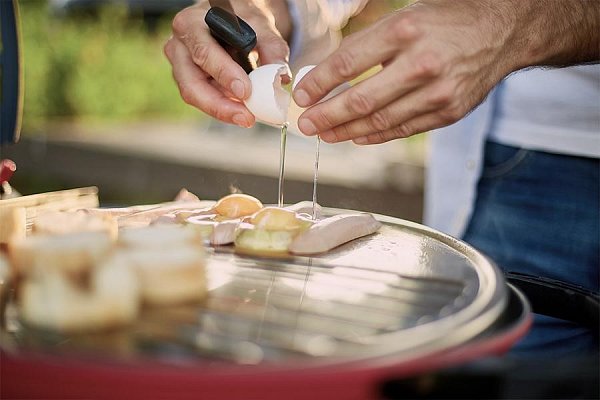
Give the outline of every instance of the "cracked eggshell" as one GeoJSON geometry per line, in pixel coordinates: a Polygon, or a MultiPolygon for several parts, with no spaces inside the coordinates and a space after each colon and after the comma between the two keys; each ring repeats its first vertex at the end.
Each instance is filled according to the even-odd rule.
{"type": "MultiPolygon", "coordinates": [[[[288,119],[289,125],[288,130],[297,134],[303,136],[300,131],[298,125],[298,120],[300,116],[306,109],[298,106],[292,95],[291,99],[288,114],[288,119]]],[[[308,65],[310,66],[305,66],[299,69],[295,76],[293,80],[292,87],[292,92],[300,81],[309,71],[315,67],[315,65],[308,65]]]]}
{"type": "Polygon", "coordinates": [[[280,126],[287,122],[288,112],[291,97],[290,93],[282,87],[282,76],[291,76],[291,72],[289,68],[286,64],[268,64],[259,67],[252,71],[249,75],[252,87],[252,92],[249,98],[244,101],[245,105],[258,121],[272,125],[280,126]]]}
{"type": "Polygon", "coordinates": [[[309,65],[303,67],[299,69],[294,78],[294,80],[292,86],[292,90],[294,90],[295,89],[297,85],[309,71],[316,67],[316,65],[309,65]]]}
{"type": "MultiPolygon", "coordinates": [[[[302,135],[298,126],[298,120],[300,116],[306,109],[298,106],[292,96],[290,103],[288,114],[289,130],[295,133],[302,135]]],[[[317,65],[308,65],[299,69],[294,78],[292,86],[292,92],[296,87],[297,85],[308,72],[313,69],[317,65]]],[[[341,93],[351,87],[347,82],[340,85],[334,89],[319,102],[325,101],[341,93]]]]}

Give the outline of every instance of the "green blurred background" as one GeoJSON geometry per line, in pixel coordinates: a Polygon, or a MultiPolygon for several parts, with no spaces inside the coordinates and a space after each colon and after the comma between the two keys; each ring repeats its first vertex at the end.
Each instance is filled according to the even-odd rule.
{"type": "MultiPolygon", "coordinates": [[[[62,10],[55,5],[43,0],[22,0],[20,4],[25,72],[24,134],[42,128],[48,121],[81,122],[87,124],[152,119],[170,119],[177,120],[203,117],[201,113],[184,104],[172,79],[170,66],[162,52],[163,42],[170,36],[172,19],[177,7],[163,7],[160,13],[151,17],[121,2],[110,1],[98,2],[100,6],[62,10]]],[[[385,1],[373,1],[360,16],[352,21],[345,31],[350,32],[375,19],[384,11],[404,5],[405,0],[385,1]]]]}
{"type": "Polygon", "coordinates": [[[74,120],[90,123],[108,121],[124,121],[150,118],[172,118],[197,117],[199,113],[183,103],[172,79],[170,66],[162,52],[162,45],[170,33],[170,13],[148,26],[141,14],[132,14],[126,6],[108,2],[93,13],[78,11],[65,15],[57,14],[46,1],[36,0],[20,1],[25,81],[24,134],[35,128],[39,129],[50,120],[74,120]]]}

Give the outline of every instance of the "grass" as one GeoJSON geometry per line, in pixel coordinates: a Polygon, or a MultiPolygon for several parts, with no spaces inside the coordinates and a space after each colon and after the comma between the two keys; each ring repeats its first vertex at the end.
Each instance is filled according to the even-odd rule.
{"type": "Polygon", "coordinates": [[[170,17],[160,22],[155,32],[149,32],[141,19],[129,17],[125,8],[113,5],[102,8],[97,16],[85,15],[59,17],[52,14],[44,0],[21,1],[21,24],[25,78],[24,131],[41,126],[50,120],[65,119],[88,122],[107,122],[137,120],[150,118],[175,119],[198,117],[201,113],[182,102],[171,75],[171,67],[162,52],[162,45],[170,33],[170,17]]]}

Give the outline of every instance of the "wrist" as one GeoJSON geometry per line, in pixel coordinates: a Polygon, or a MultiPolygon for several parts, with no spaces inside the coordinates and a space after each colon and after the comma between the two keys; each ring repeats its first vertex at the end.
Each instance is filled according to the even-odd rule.
{"type": "MultiPolygon", "coordinates": [[[[516,70],[536,65],[542,65],[549,57],[550,50],[547,41],[546,29],[542,26],[546,17],[538,16],[539,8],[529,0],[522,1],[518,0],[509,0],[506,5],[511,8],[514,15],[514,22],[511,27],[512,31],[512,41],[510,44],[510,50],[515,61],[514,70],[516,70]]],[[[544,22],[549,23],[549,20],[544,22]]]]}
{"type": "Polygon", "coordinates": [[[538,0],[507,0],[501,3],[511,8],[514,16],[511,28],[510,52],[514,61],[513,70],[534,66],[564,66],[599,60],[600,47],[597,45],[600,41],[600,15],[598,3],[594,1],[582,0],[560,1],[552,2],[551,6],[538,0]]]}

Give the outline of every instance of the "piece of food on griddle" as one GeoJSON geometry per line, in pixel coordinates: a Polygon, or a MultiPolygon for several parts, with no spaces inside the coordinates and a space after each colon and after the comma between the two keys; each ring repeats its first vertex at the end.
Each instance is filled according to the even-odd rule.
{"type": "Polygon", "coordinates": [[[283,255],[287,254],[289,245],[298,234],[307,229],[314,223],[312,221],[290,210],[284,208],[272,207],[265,207],[243,222],[238,227],[235,242],[236,251],[244,253],[268,256],[271,255],[283,255]]]}
{"type": "Polygon", "coordinates": [[[372,234],[379,230],[382,224],[374,218],[371,214],[365,213],[358,214],[341,214],[324,219],[314,224],[294,237],[288,248],[291,254],[307,255],[323,253],[331,250],[343,244],[355,239],[372,234]]]}
{"type": "Polygon", "coordinates": [[[134,273],[125,263],[114,257],[109,257],[92,267],[88,264],[88,270],[81,269],[79,274],[71,274],[69,270],[62,271],[45,269],[43,264],[38,266],[36,275],[25,280],[22,284],[18,301],[19,316],[27,325],[64,332],[79,332],[112,329],[132,322],[138,315],[139,304],[138,281],[134,273]]]}
{"type": "Polygon", "coordinates": [[[308,215],[309,216],[313,216],[314,211],[314,219],[318,220],[322,219],[322,207],[317,203],[315,204],[311,201],[300,201],[300,202],[286,206],[285,209],[293,211],[298,214],[308,215]]]}
{"type": "Polygon", "coordinates": [[[197,199],[197,195],[189,194],[189,196],[179,196],[175,201],[157,204],[142,205],[117,208],[91,208],[79,210],[91,215],[107,215],[117,219],[119,228],[137,228],[146,226],[156,223],[163,223],[164,215],[172,215],[177,212],[182,211],[194,212],[210,210],[214,205],[215,201],[202,201],[197,199]]]}
{"type": "Polygon", "coordinates": [[[0,327],[4,326],[4,314],[5,306],[8,300],[10,288],[12,281],[12,275],[10,267],[8,261],[2,253],[0,253],[0,327]]]}
{"type": "Polygon", "coordinates": [[[137,247],[155,249],[170,249],[176,246],[185,245],[203,247],[203,240],[202,236],[198,230],[192,227],[183,225],[152,225],[152,226],[137,228],[125,228],[120,230],[118,244],[123,247],[137,247]]]}
{"type": "MultiPolygon", "coordinates": [[[[12,275],[8,260],[1,252],[0,254],[0,293],[2,293],[6,287],[5,285],[9,282],[11,275],[12,275]]],[[[1,294],[0,297],[2,297],[1,294]]]]}
{"type": "Polygon", "coordinates": [[[107,232],[83,232],[60,235],[34,235],[11,243],[8,247],[10,260],[19,276],[28,277],[33,277],[44,272],[53,271],[69,274],[79,274],[88,270],[105,258],[112,248],[113,241],[107,232]]]}
{"type": "Polygon", "coordinates": [[[210,207],[196,210],[179,210],[173,213],[177,218],[179,222],[184,222],[187,218],[194,217],[201,217],[219,222],[222,221],[233,220],[252,215],[263,207],[262,203],[254,197],[245,194],[235,193],[226,196],[218,200],[215,204],[210,207]]]}
{"type": "Polygon", "coordinates": [[[188,191],[186,188],[182,188],[174,198],[174,202],[187,202],[200,201],[199,197],[193,193],[188,191]]]}
{"type": "Polygon", "coordinates": [[[0,247],[8,246],[11,242],[22,239],[26,237],[27,216],[26,207],[0,207],[0,247]]]}
{"type": "Polygon", "coordinates": [[[179,225],[154,225],[150,227],[122,229],[120,234],[117,254],[122,257],[136,272],[139,280],[142,299],[144,303],[152,305],[169,305],[196,301],[201,300],[206,296],[206,282],[204,269],[205,263],[205,255],[202,236],[193,226],[179,225]]]}
{"type": "Polygon", "coordinates": [[[85,232],[105,232],[111,237],[116,239],[118,231],[118,225],[116,219],[107,214],[103,215],[99,214],[95,215],[90,214],[84,211],[54,211],[41,214],[36,217],[33,224],[32,231],[36,234],[45,234],[56,235],[85,232]]]}
{"type": "Polygon", "coordinates": [[[252,215],[263,208],[263,204],[257,199],[251,196],[244,194],[231,194],[220,199],[211,209],[194,213],[192,212],[177,212],[176,217],[187,224],[194,226],[203,236],[207,240],[213,245],[226,245],[234,242],[235,236],[235,231],[242,218],[252,215]]]}
{"type": "Polygon", "coordinates": [[[154,248],[139,248],[123,250],[119,253],[135,271],[139,280],[141,297],[144,304],[159,306],[180,304],[201,301],[206,297],[207,291],[205,272],[205,256],[202,246],[178,245],[167,250],[154,248]]]}
{"type": "Polygon", "coordinates": [[[235,239],[236,230],[242,219],[237,219],[222,221],[216,221],[209,217],[203,216],[194,216],[186,219],[186,224],[194,227],[212,245],[225,245],[233,243],[235,239]]]}
{"type": "Polygon", "coordinates": [[[106,329],[125,324],[136,318],[139,299],[136,276],[124,263],[114,261],[110,256],[113,246],[113,241],[106,232],[83,232],[75,234],[55,235],[35,235],[12,243],[9,247],[9,255],[20,284],[17,297],[17,304],[20,317],[28,325],[61,331],[84,331],[106,329]]]}
{"type": "Polygon", "coordinates": [[[251,196],[244,194],[231,194],[220,199],[213,208],[217,215],[227,219],[234,219],[252,215],[263,208],[263,204],[257,199],[251,196]]]}

